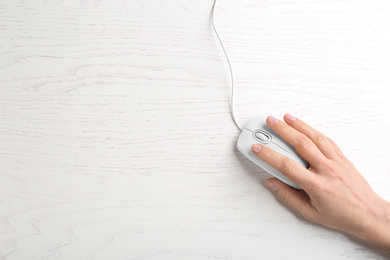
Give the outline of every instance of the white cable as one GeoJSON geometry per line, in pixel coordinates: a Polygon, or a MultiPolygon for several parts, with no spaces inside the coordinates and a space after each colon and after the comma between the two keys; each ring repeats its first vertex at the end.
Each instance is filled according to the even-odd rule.
{"type": "Polygon", "coordinates": [[[218,39],[223,50],[225,56],[227,60],[230,72],[231,80],[231,85],[230,102],[230,106],[231,114],[233,121],[239,130],[242,131],[243,128],[240,125],[237,121],[235,117],[234,110],[234,80],[232,67],[228,56],[221,39],[215,27],[214,20],[215,7],[216,5],[217,0],[215,0],[213,6],[211,16],[212,26],[215,33],[218,39]]]}

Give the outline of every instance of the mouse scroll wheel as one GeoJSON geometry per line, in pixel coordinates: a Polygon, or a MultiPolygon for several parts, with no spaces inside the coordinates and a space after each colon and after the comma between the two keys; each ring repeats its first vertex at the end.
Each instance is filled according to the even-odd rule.
{"type": "Polygon", "coordinates": [[[254,134],[254,135],[260,142],[267,143],[270,141],[270,136],[267,134],[263,132],[257,131],[254,134]]]}

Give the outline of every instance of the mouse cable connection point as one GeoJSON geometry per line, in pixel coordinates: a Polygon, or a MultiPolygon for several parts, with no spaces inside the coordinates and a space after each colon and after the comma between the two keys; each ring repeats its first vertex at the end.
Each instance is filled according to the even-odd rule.
{"type": "Polygon", "coordinates": [[[243,129],[237,121],[236,117],[235,119],[234,108],[234,80],[232,67],[228,56],[223,44],[223,43],[217,31],[215,26],[214,19],[215,8],[217,0],[215,0],[212,8],[211,19],[213,29],[216,35],[223,50],[225,56],[228,63],[229,68],[230,72],[231,82],[230,103],[230,105],[231,115],[234,123],[241,132],[243,129]]]}

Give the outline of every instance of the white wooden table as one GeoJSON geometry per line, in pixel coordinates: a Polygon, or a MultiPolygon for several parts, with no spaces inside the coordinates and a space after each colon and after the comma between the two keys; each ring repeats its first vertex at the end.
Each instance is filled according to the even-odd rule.
{"type": "MultiPolygon", "coordinates": [[[[309,222],[275,199],[263,183],[269,176],[238,153],[234,146],[239,133],[232,122],[229,111],[229,79],[226,60],[211,28],[210,19],[212,0],[96,1],[22,1],[2,0],[0,7],[0,259],[186,259],[235,259],[388,259],[390,255],[383,250],[347,235],[309,222]]],[[[280,118],[286,111],[298,116],[334,139],[381,196],[390,199],[390,2],[386,0],[239,1],[227,0],[217,4],[216,24],[230,56],[235,74],[237,118],[243,125],[254,116],[271,114],[280,118]]]]}

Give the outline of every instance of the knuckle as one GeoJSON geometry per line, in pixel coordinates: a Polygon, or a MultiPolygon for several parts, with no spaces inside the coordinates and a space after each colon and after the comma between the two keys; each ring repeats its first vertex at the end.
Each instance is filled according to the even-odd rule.
{"type": "Polygon", "coordinates": [[[336,166],[332,164],[328,164],[326,167],[327,174],[332,177],[337,177],[337,166],[336,166]]]}
{"type": "Polygon", "coordinates": [[[324,170],[328,176],[333,177],[331,178],[338,179],[340,176],[341,178],[340,172],[340,168],[342,168],[342,165],[338,162],[330,162],[325,165],[324,170]]]}
{"type": "Polygon", "coordinates": [[[302,148],[306,147],[310,144],[310,140],[307,136],[303,135],[301,135],[298,137],[297,144],[298,146],[302,148]]]}
{"type": "Polygon", "coordinates": [[[328,141],[331,145],[335,145],[335,143],[331,138],[327,137],[326,137],[328,141]]]}
{"type": "Polygon", "coordinates": [[[348,160],[346,157],[343,161],[347,169],[356,169],[355,165],[349,160],[348,160]]]}
{"type": "Polygon", "coordinates": [[[294,171],[294,163],[291,159],[287,158],[283,158],[281,162],[281,171],[284,173],[289,173],[294,171]]]}
{"type": "Polygon", "coordinates": [[[290,204],[290,197],[286,192],[282,192],[284,193],[279,194],[281,200],[285,202],[286,204],[290,204]]]}
{"type": "Polygon", "coordinates": [[[315,191],[315,194],[321,194],[322,190],[323,192],[324,186],[324,182],[319,180],[317,181],[313,181],[310,186],[311,186],[311,189],[315,191]]]}
{"type": "Polygon", "coordinates": [[[323,182],[317,177],[313,178],[311,178],[307,180],[306,179],[306,184],[304,188],[305,191],[309,193],[310,193],[310,200],[311,200],[317,196],[315,195],[319,193],[318,192],[322,190],[323,186],[323,182]]]}
{"type": "Polygon", "coordinates": [[[320,133],[318,134],[317,134],[315,138],[316,142],[323,142],[327,141],[327,137],[324,135],[320,133]]]}

